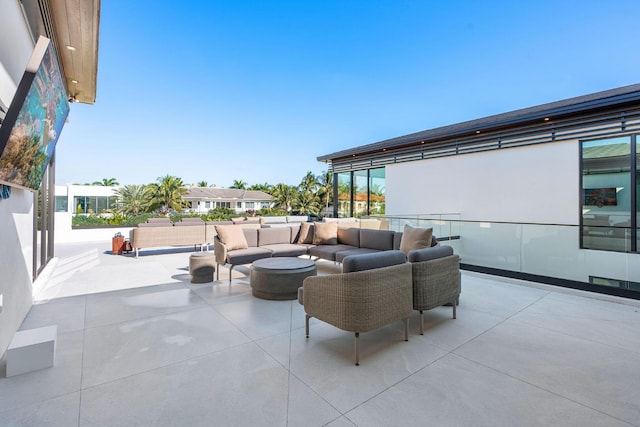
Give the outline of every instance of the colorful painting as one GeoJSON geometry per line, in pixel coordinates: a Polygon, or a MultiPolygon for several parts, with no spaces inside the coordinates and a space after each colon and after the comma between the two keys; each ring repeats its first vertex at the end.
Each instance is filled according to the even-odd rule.
{"type": "Polygon", "coordinates": [[[37,191],[50,160],[54,153],[56,143],[64,125],[69,111],[65,88],[53,48],[48,38],[40,37],[0,130],[0,148],[2,152],[0,159],[0,183],[27,189],[37,191]]]}

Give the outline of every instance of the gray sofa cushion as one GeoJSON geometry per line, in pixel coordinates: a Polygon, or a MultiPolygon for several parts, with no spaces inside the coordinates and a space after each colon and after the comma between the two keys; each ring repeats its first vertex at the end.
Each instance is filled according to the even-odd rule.
{"type": "Polygon", "coordinates": [[[335,261],[335,254],[338,252],[355,248],[353,246],[345,245],[337,244],[339,245],[320,245],[309,248],[309,254],[316,257],[332,261],[335,261]]]}
{"type": "Polygon", "coordinates": [[[413,250],[408,253],[408,258],[409,262],[421,262],[428,261],[453,255],[453,248],[449,246],[443,245],[438,245],[429,248],[413,250]]]}
{"type": "Polygon", "coordinates": [[[240,249],[227,252],[227,262],[234,265],[247,264],[251,263],[259,259],[271,257],[272,255],[271,251],[267,249],[256,247],[250,247],[246,249],[240,249]]]}
{"type": "Polygon", "coordinates": [[[137,226],[143,228],[148,227],[152,228],[155,227],[172,227],[174,223],[168,222],[153,222],[149,223],[141,223],[137,226]]]}
{"type": "Polygon", "coordinates": [[[273,228],[262,228],[258,230],[258,245],[261,246],[277,244],[286,244],[290,243],[291,237],[291,229],[288,227],[275,227],[273,228]]]}
{"type": "Polygon", "coordinates": [[[337,234],[338,244],[344,244],[356,247],[360,246],[360,228],[346,228],[338,227],[337,234]]]}
{"type": "Polygon", "coordinates": [[[353,248],[355,249],[351,249],[338,252],[335,255],[335,261],[341,264],[346,256],[354,255],[358,255],[372,253],[376,253],[381,252],[375,249],[363,248],[353,248]]]}
{"type": "Polygon", "coordinates": [[[272,251],[272,256],[277,257],[296,257],[307,254],[307,249],[305,246],[293,244],[285,243],[280,244],[261,245],[260,247],[272,251]]]}
{"type": "Polygon", "coordinates": [[[347,273],[391,266],[406,263],[406,256],[403,252],[394,250],[388,250],[375,253],[348,256],[344,258],[342,266],[343,273],[347,273]]]}
{"type": "Polygon", "coordinates": [[[394,246],[394,231],[384,230],[360,229],[360,247],[363,248],[376,249],[382,251],[392,250],[394,246]]]}

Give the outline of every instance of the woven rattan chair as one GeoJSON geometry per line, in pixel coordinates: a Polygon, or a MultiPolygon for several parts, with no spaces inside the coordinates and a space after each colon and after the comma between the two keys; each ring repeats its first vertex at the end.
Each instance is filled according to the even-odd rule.
{"type": "Polygon", "coordinates": [[[461,291],[459,260],[459,256],[453,254],[452,247],[440,245],[438,246],[409,252],[408,258],[412,266],[413,296],[413,308],[420,312],[420,334],[424,334],[424,311],[450,303],[453,308],[453,318],[456,319],[456,307],[461,291]]]}
{"type": "Polygon", "coordinates": [[[401,251],[385,251],[380,253],[348,256],[343,261],[343,273],[325,276],[306,277],[300,293],[300,302],[303,303],[306,314],[306,336],[309,337],[309,318],[314,317],[341,329],[355,333],[355,364],[359,366],[359,334],[376,329],[396,320],[403,320],[405,325],[405,341],[408,341],[408,319],[412,312],[412,294],[411,265],[406,262],[406,256],[401,251]],[[371,269],[374,265],[381,267],[371,269]]]}

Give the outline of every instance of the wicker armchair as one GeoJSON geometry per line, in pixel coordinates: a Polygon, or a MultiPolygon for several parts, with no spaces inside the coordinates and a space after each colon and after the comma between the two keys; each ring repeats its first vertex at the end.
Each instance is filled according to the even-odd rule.
{"type": "Polygon", "coordinates": [[[396,320],[403,320],[405,325],[405,341],[408,341],[408,319],[412,312],[412,294],[411,265],[407,263],[405,254],[399,251],[385,251],[377,253],[347,256],[343,261],[343,273],[325,276],[306,277],[299,293],[299,300],[304,306],[306,314],[306,336],[309,337],[309,318],[314,317],[341,329],[355,333],[355,364],[359,366],[359,334],[376,329],[396,320]]]}
{"type": "Polygon", "coordinates": [[[411,251],[407,254],[412,267],[413,293],[413,308],[420,311],[420,334],[424,334],[424,311],[446,304],[451,304],[453,308],[453,318],[456,319],[456,306],[461,290],[459,263],[459,255],[454,255],[451,246],[439,245],[434,247],[411,251]]]}

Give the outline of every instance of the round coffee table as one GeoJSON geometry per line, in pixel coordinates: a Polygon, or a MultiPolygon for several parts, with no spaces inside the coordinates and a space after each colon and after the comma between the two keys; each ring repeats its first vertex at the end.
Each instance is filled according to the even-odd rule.
{"type": "Polygon", "coordinates": [[[258,260],[253,262],[250,271],[250,282],[252,289],[252,294],[259,298],[273,300],[290,300],[297,299],[298,288],[302,285],[304,278],[317,275],[317,269],[314,260],[291,257],[273,257],[258,260]]]}

